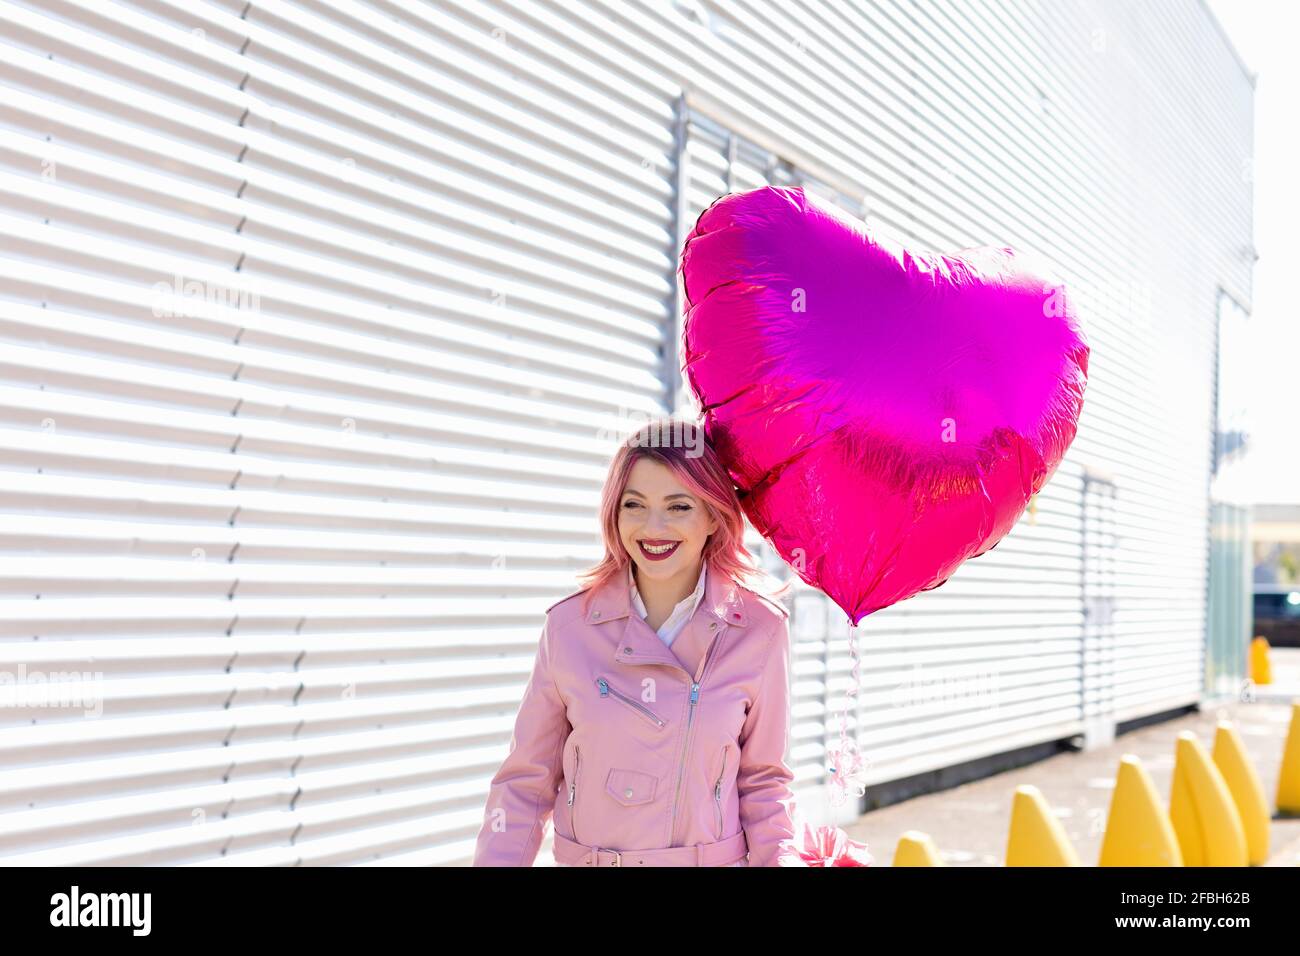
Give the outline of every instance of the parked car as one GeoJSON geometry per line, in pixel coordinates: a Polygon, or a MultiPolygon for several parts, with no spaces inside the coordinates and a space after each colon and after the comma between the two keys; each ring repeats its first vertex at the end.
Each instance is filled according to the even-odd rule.
{"type": "Polygon", "coordinates": [[[1254,619],[1251,636],[1264,636],[1272,646],[1300,646],[1300,585],[1276,585],[1254,584],[1254,619]]]}

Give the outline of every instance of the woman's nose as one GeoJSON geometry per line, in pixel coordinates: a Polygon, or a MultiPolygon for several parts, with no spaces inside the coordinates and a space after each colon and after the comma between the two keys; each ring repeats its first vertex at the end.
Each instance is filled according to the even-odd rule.
{"type": "Polygon", "coordinates": [[[650,537],[655,537],[654,532],[662,531],[667,528],[666,518],[660,513],[656,512],[652,512],[647,518],[645,524],[645,536],[650,537]]]}

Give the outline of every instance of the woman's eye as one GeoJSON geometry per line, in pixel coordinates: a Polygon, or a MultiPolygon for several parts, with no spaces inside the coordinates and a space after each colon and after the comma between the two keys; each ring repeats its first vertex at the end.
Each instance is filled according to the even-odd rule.
{"type": "Polygon", "coordinates": [[[679,505],[674,505],[671,510],[676,510],[687,511],[691,510],[691,506],[683,504],[679,505]]]}
{"type": "Polygon", "coordinates": [[[626,501],[623,507],[626,508],[639,507],[639,503],[634,501],[626,501]]]}

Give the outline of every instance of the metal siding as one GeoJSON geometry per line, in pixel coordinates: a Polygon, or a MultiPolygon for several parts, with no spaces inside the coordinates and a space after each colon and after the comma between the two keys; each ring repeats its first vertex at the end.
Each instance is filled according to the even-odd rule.
{"type": "Polygon", "coordinates": [[[6,351],[0,409],[7,596],[0,632],[6,670],[91,671],[103,715],[87,720],[59,703],[14,698],[0,712],[0,857],[8,863],[427,863],[463,861],[489,777],[502,758],[545,606],[573,587],[572,572],[600,556],[591,521],[616,428],[664,409],[660,363],[673,249],[662,211],[671,193],[671,100],[566,56],[506,18],[504,41],[471,12],[395,3],[383,15],[349,4],[199,6],[56,4],[5,7],[0,207],[6,351]],[[196,281],[210,301],[173,303],[154,286],[196,281]],[[517,70],[557,85],[518,84],[517,70]]]}

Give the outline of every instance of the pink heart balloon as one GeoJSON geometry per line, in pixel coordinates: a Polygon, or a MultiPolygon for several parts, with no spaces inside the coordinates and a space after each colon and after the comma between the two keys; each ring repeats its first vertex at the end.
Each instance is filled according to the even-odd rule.
{"type": "Polygon", "coordinates": [[[701,213],[682,250],[680,271],[686,298],[682,367],[703,413],[705,430],[731,473],[750,521],[804,581],[826,593],[856,624],[869,613],[943,584],[962,562],[996,546],[1056,469],[1074,437],[1085,391],[1089,349],[1065,289],[1008,247],[979,247],[948,256],[913,252],[798,188],[768,187],[722,196],[701,213]]]}

